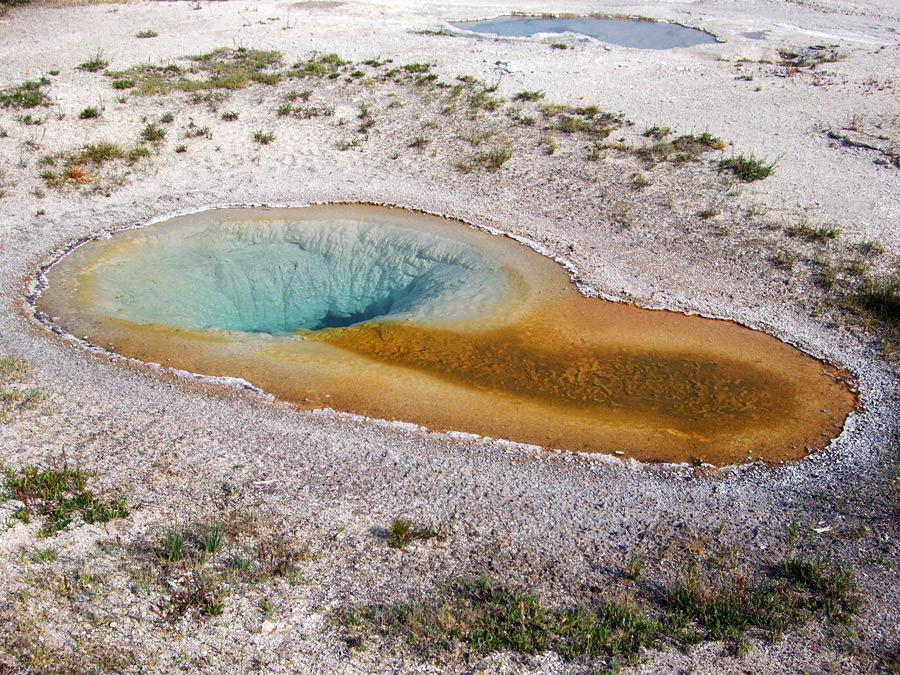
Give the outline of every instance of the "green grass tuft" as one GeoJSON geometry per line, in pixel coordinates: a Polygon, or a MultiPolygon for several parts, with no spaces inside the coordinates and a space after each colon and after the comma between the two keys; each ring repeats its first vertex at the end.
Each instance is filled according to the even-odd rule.
{"type": "Polygon", "coordinates": [[[166,130],[158,126],[154,123],[148,123],[141,132],[140,136],[143,141],[151,143],[159,143],[165,138],[166,130]]]}
{"type": "Polygon", "coordinates": [[[516,93],[513,97],[513,101],[526,101],[535,102],[544,98],[545,95],[543,91],[530,91],[526,90],[516,93]]]}
{"type": "Polygon", "coordinates": [[[262,130],[258,130],[254,132],[253,137],[253,141],[261,145],[267,145],[274,141],[275,137],[274,132],[266,132],[262,130]]]}
{"type": "Polygon", "coordinates": [[[793,237],[799,237],[814,242],[827,242],[836,238],[839,233],[839,228],[832,226],[825,226],[813,227],[804,220],[796,224],[790,226],[785,229],[787,235],[793,237]]]}
{"type": "Polygon", "coordinates": [[[336,53],[330,53],[324,55],[311,57],[305,61],[299,61],[292,66],[290,73],[291,77],[302,78],[310,78],[337,77],[342,69],[351,63],[342,59],[336,53]]]}
{"type": "Polygon", "coordinates": [[[775,162],[767,163],[751,154],[749,158],[742,155],[720,160],[719,165],[721,169],[729,169],[739,178],[745,181],[750,182],[764,179],[772,174],[775,167],[775,162]]]}
{"type": "Polygon", "coordinates": [[[441,539],[445,537],[441,527],[436,528],[429,526],[414,527],[412,523],[408,520],[403,518],[395,518],[392,522],[387,534],[386,539],[388,546],[399,549],[415,540],[427,540],[436,538],[441,539]]]}
{"type": "Polygon", "coordinates": [[[900,343],[900,274],[881,279],[865,278],[857,294],[857,301],[866,310],[886,324],[889,342],[900,343]]]}
{"type": "Polygon", "coordinates": [[[99,107],[90,106],[83,109],[79,114],[79,119],[92,119],[99,118],[101,114],[99,107]]]}
{"type": "Polygon", "coordinates": [[[109,64],[109,62],[103,58],[102,52],[98,51],[94,57],[87,61],[76,66],[77,69],[92,73],[101,71],[107,68],[109,64]]]}

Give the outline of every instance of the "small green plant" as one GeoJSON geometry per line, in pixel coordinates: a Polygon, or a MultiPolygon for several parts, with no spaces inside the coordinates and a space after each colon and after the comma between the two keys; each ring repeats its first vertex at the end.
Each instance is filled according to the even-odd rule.
{"type": "Polygon", "coordinates": [[[560,42],[550,43],[550,48],[556,50],[565,50],[569,48],[567,44],[565,43],[560,42]]]}
{"type": "Polygon", "coordinates": [[[212,616],[220,615],[224,610],[224,591],[217,577],[210,572],[199,570],[192,570],[185,585],[176,585],[156,612],[174,622],[193,609],[201,615],[212,616]]]}
{"type": "Polygon", "coordinates": [[[44,122],[43,118],[35,117],[30,114],[26,114],[17,116],[17,120],[23,124],[27,126],[35,126],[40,125],[44,122]]]}
{"type": "Polygon", "coordinates": [[[336,52],[313,57],[305,61],[301,61],[294,64],[291,69],[290,73],[291,77],[302,78],[314,77],[319,78],[328,77],[333,79],[339,76],[341,68],[346,66],[351,62],[343,60],[336,52]]]}
{"type": "Polygon", "coordinates": [[[139,161],[150,157],[151,155],[150,150],[143,145],[139,144],[127,152],[126,159],[128,165],[134,165],[139,161]]]}
{"type": "Polygon", "coordinates": [[[386,540],[388,545],[393,548],[401,548],[405,545],[415,540],[425,540],[444,537],[441,527],[435,528],[431,526],[414,527],[410,521],[404,518],[395,518],[392,522],[387,534],[386,540]]]}
{"type": "Polygon", "coordinates": [[[511,142],[503,142],[485,152],[476,153],[473,159],[473,163],[483,166],[490,172],[496,172],[513,156],[513,146],[511,142]]]}
{"type": "Polygon", "coordinates": [[[48,536],[66,528],[78,514],[85,524],[99,523],[121,518],[127,518],[129,514],[123,498],[107,501],[99,500],[87,487],[87,481],[94,473],[78,469],[69,469],[64,458],[61,466],[42,468],[26,466],[18,470],[6,469],[3,485],[10,495],[23,504],[11,515],[14,520],[28,522],[33,516],[44,520],[38,535],[48,536]]]}
{"type": "Polygon", "coordinates": [[[237,571],[244,572],[250,568],[251,564],[251,558],[243,556],[239,554],[234,554],[231,558],[228,564],[229,568],[237,571]]]}
{"type": "Polygon", "coordinates": [[[140,136],[143,141],[156,144],[161,142],[166,137],[166,130],[158,126],[154,123],[147,123],[141,132],[140,136]]]}
{"type": "Polygon", "coordinates": [[[731,234],[732,230],[730,224],[726,222],[717,222],[714,226],[714,230],[716,234],[723,237],[731,234]]]}
{"type": "Polygon", "coordinates": [[[651,137],[658,141],[663,139],[671,133],[671,129],[668,127],[661,127],[657,125],[648,128],[642,133],[646,137],[651,137]]]}
{"type": "Polygon", "coordinates": [[[224,111],[221,115],[221,119],[225,121],[235,121],[239,118],[239,114],[235,111],[224,111]]]}
{"type": "Polygon", "coordinates": [[[147,30],[140,31],[136,34],[136,38],[145,39],[158,37],[159,33],[154,30],[148,28],[147,30]]]}
{"type": "Polygon", "coordinates": [[[647,187],[652,185],[652,180],[642,173],[638,172],[634,172],[631,176],[631,182],[635,187],[639,189],[647,187]]]}
{"type": "Polygon", "coordinates": [[[752,154],[748,158],[741,154],[736,156],[720,160],[719,165],[721,169],[726,169],[731,170],[739,179],[749,182],[765,179],[773,173],[775,166],[775,162],[767,163],[764,160],[757,158],[752,154]]]}
{"type": "Polygon", "coordinates": [[[160,123],[165,124],[171,124],[174,120],[174,115],[171,111],[167,111],[161,115],[160,119],[160,123]]]}
{"type": "Polygon", "coordinates": [[[629,561],[629,566],[627,574],[628,578],[634,581],[639,581],[644,564],[643,556],[639,553],[633,551],[630,556],[629,561]]]}
{"type": "Polygon", "coordinates": [[[791,252],[787,250],[778,248],[773,251],[771,258],[774,263],[789,273],[793,271],[793,268],[796,261],[796,256],[791,252]]]}
{"type": "MultiPolygon", "coordinates": [[[[294,111],[294,116],[300,119],[308,119],[325,116],[326,117],[334,115],[334,106],[302,106],[296,108],[294,111]]],[[[342,118],[338,120],[338,126],[342,126],[347,122],[342,118]]]]}
{"type": "Polygon", "coordinates": [[[546,94],[542,91],[531,91],[525,90],[517,93],[513,96],[513,101],[526,101],[535,102],[544,98],[546,94]]]}
{"type": "Polygon", "coordinates": [[[201,127],[196,126],[192,120],[188,126],[187,130],[185,131],[184,138],[195,138],[204,137],[208,139],[212,139],[212,134],[209,127],[205,125],[201,127]]]}
{"type": "Polygon", "coordinates": [[[183,556],[184,546],[184,534],[182,530],[176,527],[171,527],[165,531],[162,541],[162,559],[165,563],[169,564],[177,562],[181,560],[183,556]]]}
{"type": "Polygon", "coordinates": [[[299,100],[304,102],[308,102],[312,94],[312,90],[306,89],[301,91],[293,90],[283,94],[283,98],[287,101],[292,102],[299,100]]]}
{"type": "Polygon", "coordinates": [[[863,308],[873,314],[887,325],[890,333],[895,341],[900,337],[900,274],[884,278],[866,278],[863,282],[857,295],[857,299],[863,308]]]}
{"type": "Polygon", "coordinates": [[[43,549],[36,548],[31,551],[29,555],[30,560],[35,563],[42,563],[54,560],[58,557],[59,549],[55,547],[48,547],[43,549]]]}
{"type": "Polygon", "coordinates": [[[701,209],[698,213],[699,216],[704,219],[709,219],[717,216],[721,214],[721,212],[718,208],[712,207],[706,207],[708,208],[701,209]]]}
{"type": "Polygon", "coordinates": [[[77,69],[93,73],[98,72],[107,68],[109,64],[109,62],[103,58],[102,51],[98,51],[94,57],[87,61],[76,66],[77,69]]]}
{"type": "Polygon", "coordinates": [[[292,114],[293,107],[291,103],[286,102],[279,105],[277,109],[277,116],[286,116],[292,114]]]}
{"type": "Polygon", "coordinates": [[[408,145],[409,147],[414,148],[420,151],[424,150],[427,145],[432,141],[424,136],[419,135],[412,140],[408,145]]]}
{"type": "Polygon", "coordinates": [[[79,114],[79,119],[92,119],[99,118],[101,114],[100,109],[94,106],[90,106],[83,109],[79,114]]]}
{"type": "Polygon", "coordinates": [[[883,254],[885,252],[885,248],[880,242],[867,239],[857,246],[859,252],[863,255],[871,257],[883,254]]]}
{"type": "Polygon", "coordinates": [[[341,139],[336,142],[336,146],[339,150],[344,151],[357,147],[361,145],[361,140],[358,138],[351,139],[341,139]]]}
{"type": "Polygon", "coordinates": [[[393,62],[391,58],[381,60],[373,58],[369,58],[371,59],[366,59],[361,62],[363,65],[367,65],[375,68],[379,68],[385,65],[389,64],[393,62]]]}
{"type": "Polygon", "coordinates": [[[453,36],[454,34],[446,29],[442,28],[440,29],[425,29],[415,30],[414,33],[419,35],[436,36],[453,36]]]}
{"type": "Polygon", "coordinates": [[[96,165],[100,165],[111,160],[122,158],[124,153],[119,145],[110,142],[104,141],[97,141],[99,142],[84,145],[81,149],[80,157],[81,161],[88,162],[96,165]]]}
{"type": "Polygon", "coordinates": [[[187,150],[187,146],[184,144],[180,144],[175,147],[175,153],[185,153],[187,150]]]}
{"type": "Polygon", "coordinates": [[[864,276],[871,267],[872,263],[861,256],[857,256],[848,264],[848,271],[856,276],[864,276]]]}
{"type": "Polygon", "coordinates": [[[781,566],[782,573],[795,589],[803,593],[807,608],[812,611],[823,609],[829,619],[848,624],[851,615],[856,614],[862,604],[862,599],[852,575],[848,570],[838,567],[829,568],[822,559],[815,560],[793,557],[784,559],[781,566]]]}
{"type": "Polygon", "coordinates": [[[534,116],[521,114],[523,113],[518,107],[510,106],[507,110],[507,115],[515,124],[523,126],[534,126],[536,123],[534,116]]]}
{"type": "Polygon", "coordinates": [[[407,73],[414,74],[428,73],[431,68],[430,64],[426,63],[410,63],[403,66],[402,67],[407,73]]]}
{"type": "Polygon", "coordinates": [[[503,99],[497,97],[491,96],[489,91],[485,88],[477,91],[470,95],[469,100],[469,107],[473,112],[479,110],[494,111],[498,109],[503,101],[503,99]]]}
{"type": "Polygon", "coordinates": [[[254,132],[253,137],[254,142],[261,145],[267,145],[275,140],[275,136],[274,132],[266,132],[260,129],[254,132]]]}
{"type": "Polygon", "coordinates": [[[812,242],[828,242],[836,238],[839,233],[839,229],[834,226],[822,226],[814,227],[804,220],[803,220],[786,228],[785,231],[788,236],[803,238],[812,242]]]}
{"type": "Polygon", "coordinates": [[[209,554],[213,554],[217,552],[223,543],[224,533],[224,526],[220,523],[212,523],[206,528],[200,536],[200,541],[205,552],[209,554]]]}

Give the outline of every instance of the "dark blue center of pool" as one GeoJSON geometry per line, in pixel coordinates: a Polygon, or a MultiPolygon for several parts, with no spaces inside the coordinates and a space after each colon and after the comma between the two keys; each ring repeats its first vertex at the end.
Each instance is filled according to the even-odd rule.
{"type": "Polygon", "coordinates": [[[718,42],[714,36],[699,30],[671,23],[643,20],[588,17],[564,18],[532,17],[504,17],[490,20],[453,23],[454,27],[479,33],[508,37],[530,37],[543,33],[559,34],[566,33],[580,34],[605,42],[625,47],[645,49],[667,49],[689,47],[697,45],[718,42]]]}

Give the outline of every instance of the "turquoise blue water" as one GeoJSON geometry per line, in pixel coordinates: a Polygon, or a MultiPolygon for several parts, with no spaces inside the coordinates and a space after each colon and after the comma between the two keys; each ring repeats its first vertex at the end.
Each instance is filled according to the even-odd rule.
{"type": "Polygon", "coordinates": [[[219,211],[216,220],[204,215],[179,219],[177,228],[146,229],[124,239],[113,255],[96,263],[85,278],[98,293],[100,309],[107,316],[140,324],[157,324],[189,328],[272,333],[346,326],[373,319],[458,320],[492,312],[511,289],[510,271],[471,245],[422,230],[342,218],[310,221],[264,218],[219,211]]]}
{"type": "Polygon", "coordinates": [[[587,17],[570,18],[520,17],[504,17],[482,21],[453,23],[454,27],[475,32],[510,37],[529,37],[542,33],[560,34],[565,33],[577,33],[605,42],[625,47],[657,50],[688,47],[700,44],[717,42],[716,38],[702,31],[675,24],[649,21],[587,17]]]}

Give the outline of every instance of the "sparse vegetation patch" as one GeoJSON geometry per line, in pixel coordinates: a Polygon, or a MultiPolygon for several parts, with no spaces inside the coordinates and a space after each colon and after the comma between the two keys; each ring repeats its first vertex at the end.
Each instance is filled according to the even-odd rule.
{"type": "Polygon", "coordinates": [[[96,474],[79,468],[69,469],[64,459],[59,465],[43,468],[28,465],[17,470],[7,468],[4,473],[3,487],[7,491],[6,497],[18,500],[22,505],[13,512],[11,519],[27,523],[33,518],[42,520],[39,536],[48,536],[68,527],[78,515],[85,524],[100,523],[130,516],[123,497],[108,501],[97,498],[87,486],[87,479],[96,474]]]}
{"type": "Polygon", "coordinates": [[[0,106],[7,108],[33,108],[39,106],[49,106],[49,97],[45,89],[50,86],[50,81],[44,77],[39,80],[35,81],[26,81],[19,85],[12,87],[0,90],[0,106]]]}
{"type": "Polygon", "coordinates": [[[28,367],[26,363],[20,359],[6,356],[0,356],[0,423],[8,423],[19,413],[36,408],[47,396],[39,389],[26,386],[26,382],[28,367]]]}
{"type": "Polygon", "coordinates": [[[398,549],[416,540],[442,539],[446,536],[441,527],[434,527],[429,525],[421,526],[416,526],[410,521],[404,518],[394,518],[387,533],[386,540],[389,547],[398,549]]]}
{"type": "Polygon", "coordinates": [[[186,617],[200,618],[220,615],[225,609],[228,596],[237,588],[246,594],[255,586],[281,579],[294,583],[300,580],[300,564],[314,558],[306,546],[298,543],[289,535],[255,513],[238,513],[222,521],[216,520],[184,526],[172,525],[165,529],[157,539],[140,542],[132,552],[139,562],[139,567],[132,572],[142,584],[148,584],[153,613],[170,623],[186,617]]]}
{"type": "Polygon", "coordinates": [[[752,154],[748,157],[741,154],[730,158],[722,159],[719,163],[720,168],[731,170],[739,179],[749,182],[763,179],[769,176],[773,173],[775,166],[774,162],[768,163],[752,154]]]}
{"type": "MultiPolygon", "coordinates": [[[[773,571],[775,579],[754,584],[736,570],[727,581],[715,581],[700,574],[696,566],[688,564],[658,598],[649,602],[600,600],[571,607],[551,607],[538,596],[488,577],[457,578],[438,588],[435,597],[414,603],[359,606],[339,613],[339,621],[360,642],[359,631],[373,631],[399,639],[419,654],[432,655],[466,645],[480,654],[504,650],[533,654],[554,651],[567,661],[592,662],[602,658],[609,667],[636,663],[641,650],[675,644],[685,649],[704,641],[726,641],[737,655],[749,650],[748,638],[755,635],[774,641],[785,631],[805,625],[817,613],[828,623],[846,623],[862,602],[852,577],[846,570],[798,558],[788,558],[773,571]]],[[[630,577],[638,584],[640,574],[632,572],[630,577]]]]}
{"type": "Polygon", "coordinates": [[[80,64],[75,68],[88,72],[98,72],[107,68],[109,64],[107,60],[103,58],[102,52],[98,51],[96,55],[87,61],[80,64]]]}

